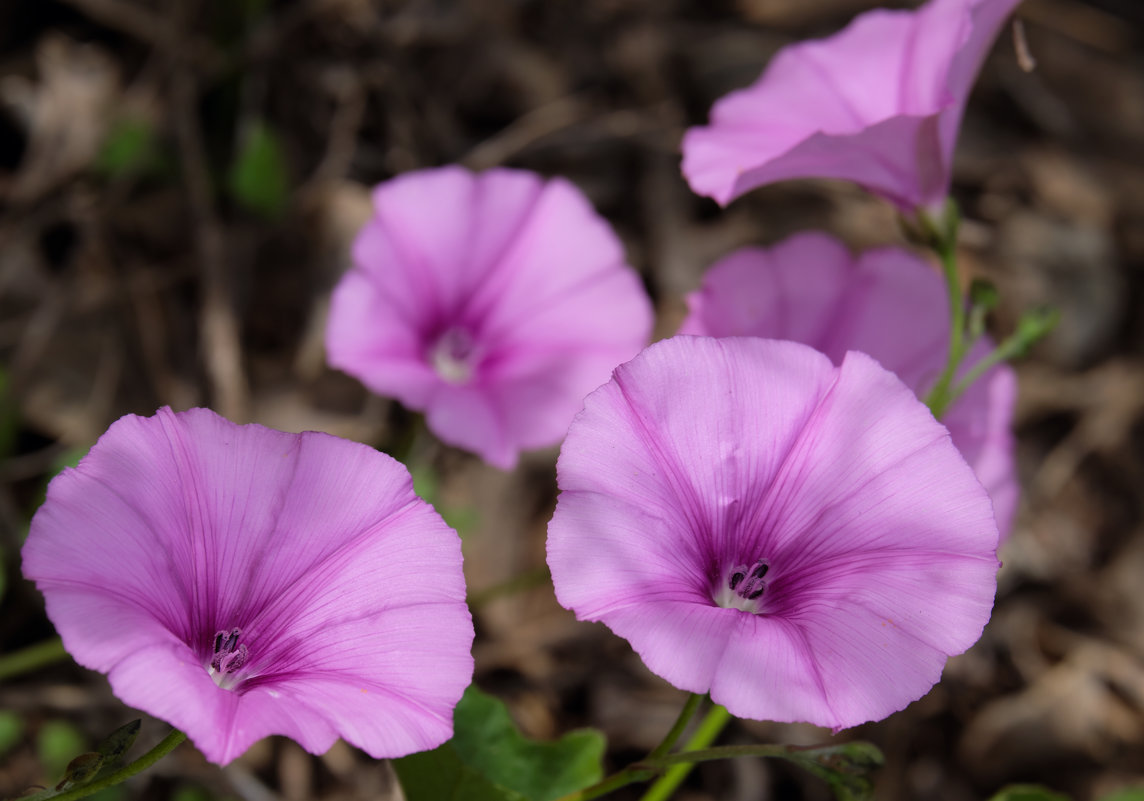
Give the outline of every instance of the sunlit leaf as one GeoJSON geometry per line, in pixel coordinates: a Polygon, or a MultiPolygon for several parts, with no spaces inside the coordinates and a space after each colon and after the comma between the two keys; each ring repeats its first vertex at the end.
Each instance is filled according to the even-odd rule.
{"type": "Polygon", "coordinates": [[[1144,787],[1138,787],[1134,788],[1129,788],[1120,790],[1108,795],[1102,796],[1100,801],[1144,801],[1144,787]]]}
{"type": "Polygon", "coordinates": [[[36,737],[36,747],[39,760],[49,775],[56,776],[63,774],[71,761],[80,753],[88,751],[86,739],[74,725],[65,721],[48,721],[41,726],[36,737]]]}
{"type": "Polygon", "coordinates": [[[1072,801],[1069,797],[1038,785],[1012,785],[1003,789],[989,800],[991,801],[1072,801]]]}
{"type": "Polygon", "coordinates": [[[20,743],[24,733],[24,721],[18,713],[10,710],[0,710],[0,757],[20,743]]]}
{"type": "Polygon", "coordinates": [[[517,801],[550,801],[599,781],[602,776],[601,761],[605,745],[603,735],[591,730],[570,732],[557,741],[545,742],[530,740],[517,731],[505,704],[471,686],[455,710],[455,738],[435,751],[403,758],[394,762],[408,801],[431,801],[435,799],[517,801]]]}

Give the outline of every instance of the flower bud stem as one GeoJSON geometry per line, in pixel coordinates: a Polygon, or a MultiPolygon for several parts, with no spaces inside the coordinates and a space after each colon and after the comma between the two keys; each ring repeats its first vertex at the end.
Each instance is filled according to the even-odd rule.
{"type": "MultiPolygon", "coordinates": [[[[664,773],[648,790],[640,801],[667,801],[691,770],[696,760],[691,758],[691,753],[707,748],[722,731],[733,717],[723,706],[714,705],[704,718],[694,734],[687,742],[679,753],[672,755],[656,755],[655,762],[660,769],[666,764],[670,765],[664,773]]],[[[653,760],[649,754],[649,764],[653,760]]]]}
{"type": "Polygon", "coordinates": [[[51,789],[24,798],[20,801],[74,801],[88,796],[106,788],[119,784],[148,768],[187,739],[186,734],[174,728],[167,736],[146,753],[132,762],[99,779],[65,791],[61,793],[51,789]]]}
{"type": "Polygon", "coordinates": [[[59,637],[55,638],[33,645],[0,657],[0,680],[6,680],[11,678],[69,658],[69,654],[64,648],[62,641],[59,637]]]}
{"type": "Polygon", "coordinates": [[[939,421],[956,396],[952,389],[958,369],[972,342],[966,338],[966,301],[959,277],[956,249],[956,212],[951,212],[952,221],[947,227],[944,235],[935,239],[932,245],[940,260],[950,306],[950,338],[946,364],[939,378],[927,395],[924,402],[939,421]]]}

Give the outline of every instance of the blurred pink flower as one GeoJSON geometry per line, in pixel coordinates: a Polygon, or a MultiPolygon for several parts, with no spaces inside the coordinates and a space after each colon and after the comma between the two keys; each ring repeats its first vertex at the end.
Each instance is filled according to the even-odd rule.
{"type": "MultiPolygon", "coordinates": [[[[850,349],[871,355],[923,398],[946,363],[949,336],[949,306],[943,281],[925,261],[904,249],[891,247],[869,250],[855,258],[841,243],[824,233],[801,233],[768,248],[745,248],[727,256],[708,269],[701,289],[687,297],[690,312],[679,333],[715,336],[754,336],[798,341],[816,348],[839,364],[850,349]]],[[[991,494],[1002,537],[1009,533],[1017,507],[1019,487],[1015,465],[1015,442],[1011,428],[1017,389],[1015,372],[1006,364],[987,371],[942,417],[953,441],[991,494]]],[[[993,348],[985,339],[970,352],[967,363],[971,365],[993,348]]]]}
{"type": "Polygon", "coordinates": [[[152,417],[127,416],[114,423],[82,461],[53,480],[23,549],[23,570],[45,595],[48,613],[72,656],[83,666],[106,673],[118,698],[183,730],[210,761],[228,764],[256,741],[271,734],[287,735],[315,754],[327,750],[339,736],[375,757],[394,757],[438,746],[452,735],[452,711],[472,677],[472,621],[466,605],[460,539],[412,489],[410,475],[398,462],[366,446],[320,433],[287,434],[255,425],[238,426],[203,408],[175,414],[165,407],[152,417]]]}
{"type": "Polygon", "coordinates": [[[710,696],[737,716],[778,721],[804,721],[837,729],[884,717],[923,695],[938,680],[947,658],[975,643],[990,615],[995,589],[997,530],[988,496],[940,426],[906,386],[863,353],[849,353],[839,367],[806,345],[776,340],[679,336],[653,345],[615,372],[610,382],[589,396],[569,431],[558,462],[559,503],[549,527],[548,558],[558,599],[582,620],[602,621],[631,644],[651,670],[679,688],[710,696]]]}
{"type": "Polygon", "coordinates": [[[491,464],[507,469],[515,465],[520,450],[559,443],[586,394],[607,380],[613,367],[635,355],[649,338],[652,322],[651,305],[635,272],[625,265],[621,242],[573,184],[561,179],[546,180],[529,172],[496,168],[477,175],[456,166],[409,173],[379,186],[374,193],[375,216],[360,233],[354,247],[354,265],[334,291],[327,333],[329,363],[355,376],[376,393],[397,398],[411,408],[424,411],[430,429],[445,442],[474,451],[491,464]]]}
{"type": "Polygon", "coordinates": [[[826,39],[797,43],[779,51],[755,85],[729,94],[714,105],[708,126],[689,129],[683,140],[683,171],[693,190],[725,204],[754,187],[784,179],[810,177],[850,179],[908,212],[921,207],[937,210],[949,191],[952,156],[965,104],[982,61],[1005,20],[1020,0],[932,0],[917,10],[874,10],[860,15],[844,30],[826,39]]]}

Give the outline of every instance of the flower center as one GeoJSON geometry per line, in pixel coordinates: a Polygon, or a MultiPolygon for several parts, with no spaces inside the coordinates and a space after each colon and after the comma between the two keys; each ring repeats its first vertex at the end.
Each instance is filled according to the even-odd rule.
{"type": "Polygon", "coordinates": [[[434,369],[445,381],[455,384],[467,383],[471,379],[477,362],[476,341],[468,330],[456,326],[446,330],[438,337],[429,354],[430,361],[434,369]]]}
{"type": "Polygon", "coordinates": [[[767,585],[765,578],[769,570],[769,563],[763,559],[759,559],[751,565],[738,565],[732,568],[713,595],[713,599],[717,605],[726,608],[734,608],[756,614],[761,611],[761,600],[767,585]]]}
{"type": "Polygon", "coordinates": [[[218,686],[224,689],[232,689],[240,683],[243,677],[239,675],[239,671],[246,664],[248,656],[247,646],[238,642],[242,634],[241,629],[236,627],[226,631],[218,631],[214,638],[214,651],[208,667],[208,672],[218,686]]]}

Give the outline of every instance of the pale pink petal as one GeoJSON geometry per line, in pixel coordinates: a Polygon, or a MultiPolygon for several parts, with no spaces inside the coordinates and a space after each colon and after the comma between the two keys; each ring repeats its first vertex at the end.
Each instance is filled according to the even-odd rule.
{"type": "MultiPolygon", "coordinates": [[[[948,351],[949,311],[944,284],[934,269],[921,258],[901,248],[878,248],[853,257],[842,244],[826,234],[801,232],[767,249],[746,247],[715,263],[705,276],[701,290],[688,296],[689,314],[680,328],[682,332],[720,336],[746,335],[787,339],[810,345],[840,364],[849,350],[866,352],[923,398],[944,368],[948,351]]],[[[1011,423],[1015,400],[1015,379],[1007,365],[992,369],[949,409],[943,419],[959,449],[993,497],[1002,531],[1009,532],[1017,493],[1011,423]]],[[[969,366],[988,353],[993,344],[984,338],[965,359],[969,366]]]]}
{"type": "Polygon", "coordinates": [[[837,178],[856,182],[907,211],[939,202],[949,190],[951,160],[957,130],[973,79],[1000,26],[1019,0],[933,0],[915,11],[874,10],[858,16],[847,28],[829,38],[790,45],[778,54],[754,86],[730,94],[714,105],[708,126],[690,129],[683,140],[683,171],[693,189],[724,204],[752,188],[775,181],[799,177],[837,178]]]}
{"type": "Polygon", "coordinates": [[[281,733],[320,753],[340,735],[375,756],[395,756],[436,746],[451,735],[451,711],[472,676],[472,625],[466,605],[459,538],[413,491],[409,473],[395,461],[365,446],[318,433],[286,434],[254,425],[237,426],[202,408],[176,414],[165,408],[151,418],[127,416],[113,425],[78,466],[54,479],[23,551],[25,572],[45,594],[49,614],[76,661],[106,673],[122,700],[183,728],[210,760],[227,763],[260,737],[281,733]],[[218,652],[217,634],[234,630],[245,660],[213,676],[208,669],[218,652]],[[405,722],[401,731],[379,725],[378,720],[405,722]]]}
{"type": "Polygon", "coordinates": [[[683,336],[655,344],[616,371],[612,381],[587,398],[564,443],[557,469],[561,494],[549,529],[548,558],[558,599],[584,620],[600,620],[629,641],[650,669],[684,690],[706,692],[740,716],[815,723],[838,728],[885,716],[925,693],[937,679],[946,658],[975,642],[990,614],[995,586],[997,531],[988,497],[939,424],[906,386],[864,354],[851,353],[837,369],[821,354],[795,343],[747,338],[708,339],[683,336]]]}
{"type": "Polygon", "coordinates": [[[620,241],[577,189],[566,181],[498,168],[478,175],[452,167],[407,174],[375,190],[376,217],[361,233],[355,247],[355,266],[334,292],[326,338],[331,363],[359,377],[369,387],[425,412],[429,427],[444,441],[476,452],[495,466],[511,468],[521,450],[558,443],[584,396],[607,379],[613,367],[636,354],[650,336],[652,309],[637,276],[626,266],[620,241]]]}

